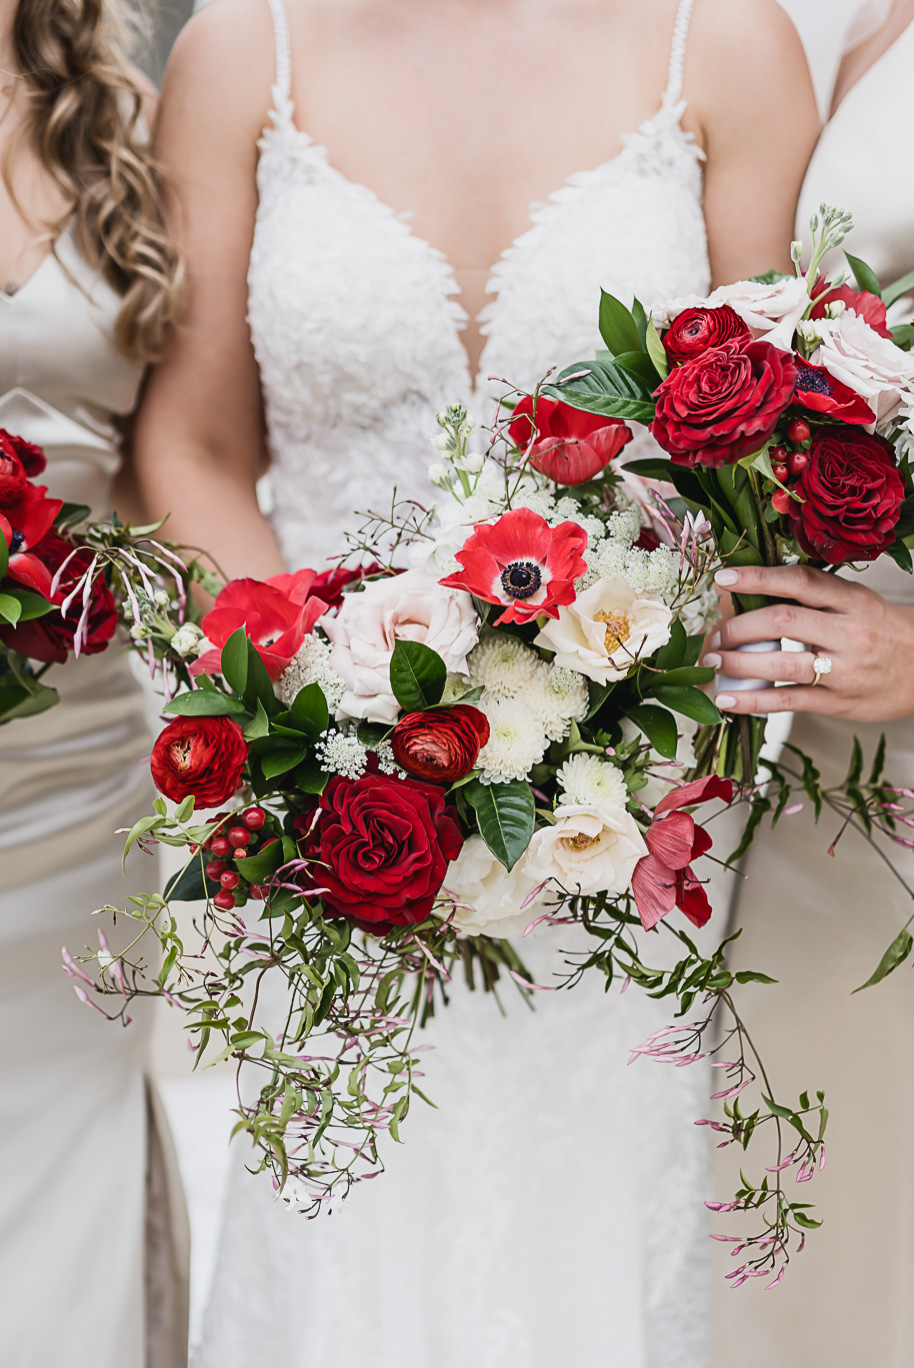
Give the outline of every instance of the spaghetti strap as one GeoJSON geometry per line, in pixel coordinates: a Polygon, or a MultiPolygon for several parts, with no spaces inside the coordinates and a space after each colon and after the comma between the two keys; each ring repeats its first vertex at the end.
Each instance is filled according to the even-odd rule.
{"type": "Polygon", "coordinates": [[[291,65],[291,46],[288,19],[283,0],[269,0],[273,21],[275,38],[276,54],[274,94],[277,109],[290,103],[292,70],[291,65]]]}
{"type": "Polygon", "coordinates": [[[677,105],[682,95],[684,70],[689,30],[695,0],[680,0],[674,25],[667,86],[664,98],[664,105],[677,105]]]}

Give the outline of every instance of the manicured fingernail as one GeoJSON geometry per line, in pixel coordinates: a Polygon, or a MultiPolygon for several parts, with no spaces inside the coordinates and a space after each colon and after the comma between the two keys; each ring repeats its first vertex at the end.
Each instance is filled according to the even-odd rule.
{"type": "Polygon", "coordinates": [[[739,580],[739,574],[738,570],[728,568],[724,568],[715,573],[715,581],[718,585],[727,587],[735,585],[739,580]]]}
{"type": "Polygon", "coordinates": [[[709,653],[704,658],[704,665],[709,668],[718,669],[722,663],[721,655],[714,653],[709,653]]]}
{"type": "Polygon", "coordinates": [[[735,707],[737,703],[736,697],[731,694],[723,693],[715,696],[714,702],[719,709],[727,710],[735,707]]]}
{"type": "Polygon", "coordinates": [[[721,644],[721,639],[720,632],[715,632],[710,639],[709,645],[712,650],[716,650],[720,648],[721,644]]]}

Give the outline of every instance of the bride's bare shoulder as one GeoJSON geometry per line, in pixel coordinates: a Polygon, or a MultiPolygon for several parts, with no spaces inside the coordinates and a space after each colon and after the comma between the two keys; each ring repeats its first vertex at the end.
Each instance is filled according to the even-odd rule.
{"type": "Polygon", "coordinates": [[[690,82],[698,103],[707,117],[730,122],[736,110],[754,119],[765,110],[770,117],[791,108],[804,126],[802,136],[816,137],[818,126],[810,72],[803,45],[794,24],[777,0],[696,0],[686,70],[687,93],[690,82]]]}
{"type": "Polygon", "coordinates": [[[275,75],[275,40],[269,0],[212,0],[186,24],[173,48],[163,85],[162,104],[181,105],[188,115],[216,116],[221,127],[260,131],[268,114],[275,75]]]}

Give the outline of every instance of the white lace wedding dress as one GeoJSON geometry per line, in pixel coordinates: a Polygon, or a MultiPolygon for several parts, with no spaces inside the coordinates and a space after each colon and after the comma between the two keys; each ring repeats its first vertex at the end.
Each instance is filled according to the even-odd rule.
{"type": "MultiPolygon", "coordinates": [[[[694,1127],[711,1091],[703,1066],[677,1071],[644,1062],[627,1069],[628,1049],[668,1021],[668,1007],[630,993],[605,995],[596,980],[569,993],[541,994],[533,1014],[506,990],[504,1017],[493,999],[455,984],[452,1005],[431,1024],[424,1087],[439,1109],[416,1106],[403,1129],[405,1144],[386,1147],[387,1173],[356,1190],[343,1213],[308,1222],[275,1203],[268,1182],[238,1170],[232,1180],[218,1270],[196,1368],[395,1368],[599,1368],[704,1368],[708,1311],[704,1133],[694,1127]]],[[[437,408],[456,396],[480,404],[489,386],[471,387],[453,276],[445,260],[367,189],[347,181],[293,121],[288,33],[281,0],[271,0],[279,41],[275,109],[260,146],[258,218],[250,271],[250,321],[266,399],[276,496],[275,528],[289,564],[299,566],[338,552],[354,509],[389,507],[391,487],[424,489],[437,408]]],[[[704,291],[709,284],[700,153],[681,126],[680,91],[691,0],[683,0],[675,31],[669,85],[659,110],[607,164],[575,176],[531,214],[531,225],[495,266],[481,373],[532,386],[550,366],[593,354],[600,286],[644,302],[704,291]]],[[[567,931],[555,931],[523,948],[538,983],[549,983],[570,943],[567,931]]]]}

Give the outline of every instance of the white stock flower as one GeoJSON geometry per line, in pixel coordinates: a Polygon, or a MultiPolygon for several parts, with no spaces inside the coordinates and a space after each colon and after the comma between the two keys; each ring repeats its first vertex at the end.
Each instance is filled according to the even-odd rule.
{"type": "Polygon", "coordinates": [[[914,356],[901,350],[889,339],[882,337],[851,309],[838,318],[818,320],[821,343],[811,359],[866,400],[874,412],[879,430],[889,427],[903,406],[914,403],[914,356]]]}
{"type": "Polygon", "coordinates": [[[638,596],[626,578],[601,578],[578,596],[573,604],[559,608],[559,619],[549,619],[536,639],[536,645],[555,652],[555,664],[578,672],[601,685],[625,678],[636,658],[651,654],[669,640],[672,613],[661,597],[654,595],[638,596]]]}
{"type": "Polygon", "coordinates": [[[582,722],[589,710],[590,698],[586,681],[581,674],[560,666],[550,666],[540,660],[538,669],[528,689],[524,691],[523,699],[542,726],[550,741],[562,741],[568,736],[572,721],[582,722]]]}
{"type": "Polygon", "coordinates": [[[557,782],[564,791],[566,803],[578,805],[625,807],[628,800],[628,793],[622,773],[617,766],[593,754],[579,753],[572,756],[562,765],[557,774],[557,782]]]}
{"type": "Polygon", "coordinates": [[[479,755],[480,778],[483,783],[509,782],[526,778],[533,766],[542,761],[549,743],[543,727],[523,698],[501,698],[484,694],[477,705],[487,717],[490,727],[490,739],[479,755]]]}
{"type": "Polygon", "coordinates": [[[331,664],[331,648],[324,640],[314,634],[305,639],[299,651],[279,678],[280,697],[287,707],[291,706],[300,691],[312,682],[318,684],[323,692],[331,712],[337,710],[345,691],[345,685],[331,664]]]}
{"type": "Polygon", "coordinates": [[[467,669],[472,686],[485,688],[488,693],[503,698],[515,698],[531,684],[542,662],[537,653],[517,638],[502,632],[489,630],[484,633],[478,644],[468,656],[467,669]]]}
{"type": "Polygon", "coordinates": [[[491,853],[480,835],[474,834],[467,839],[457,860],[450,864],[434,912],[442,919],[452,918],[452,924],[466,935],[488,935],[502,939],[521,936],[538,915],[538,906],[547,895],[545,891],[535,896],[538,885],[524,872],[521,860],[510,873],[491,853]]]}
{"type": "Polygon", "coordinates": [[[522,862],[524,874],[537,883],[547,879],[568,893],[592,896],[603,892],[620,896],[630,888],[635,866],[649,852],[643,836],[631,815],[622,807],[606,805],[563,804],[554,811],[555,824],[535,831],[522,862]]]}
{"type": "Polygon", "coordinates": [[[198,653],[203,636],[202,630],[194,624],[187,622],[177,629],[171,641],[170,646],[176,653],[185,658],[198,653]]]}
{"type": "Polygon", "coordinates": [[[396,722],[400,708],[390,686],[390,663],[397,640],[421,642],[440,654],[450,672],[466,674],[466,657],[478,639],[478,619],[469,594],[441,586],[435,578],[416,568],[399,575],[365,583],[363,590],[346,595],[336,617],[323,620],[322,627],[332,644],[331,663],[344,682],[345,690],[337,711],[342,716],[388,723],[396,722]]]}

